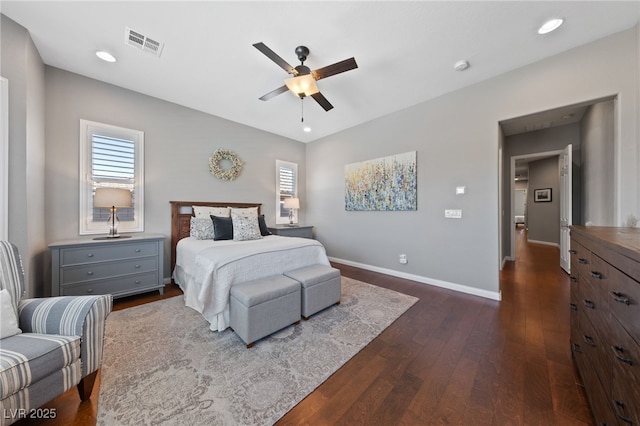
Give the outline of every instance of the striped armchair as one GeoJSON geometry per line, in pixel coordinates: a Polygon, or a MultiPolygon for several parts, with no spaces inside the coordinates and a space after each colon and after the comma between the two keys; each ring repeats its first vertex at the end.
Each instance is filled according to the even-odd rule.
{"type": "Polygon", "coordinates": [[[105,321],[112,308],[112,295],[54,297],[33,299],[22,299],[24,292],[24,275],[18,251],[15,245],[5,241],[0,241],[0,291],[0,295],[6,303],[2,305],[2,319],[13,308],[19,329],[5,333],[6,327],[2,323],[2,335],[10,334],[0,339],[0,386],[1,408],[0,425],[8,425],[29,415],[30,410],[35,409],[76,385],[82,402],[90,398],[96,376],[102,360],[105,321]]]}

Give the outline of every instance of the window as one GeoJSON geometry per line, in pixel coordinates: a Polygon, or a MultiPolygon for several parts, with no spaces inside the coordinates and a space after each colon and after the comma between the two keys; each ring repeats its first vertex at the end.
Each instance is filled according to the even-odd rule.
{"type": "Polygon", "coordinates": [[[99,234],[106,233],[108,229],[107,222],[110,212],[108,208],[93,208],[93,197],[97,188],[107,187],[122,188],[130,190],[132,194],[132,208],[118,208],[117,213],[119,221],[118,232],[144,232],[144,185],[143,154],[144,136],[143,132],[85,120],[80,120],[80,234],[99,234]]]}
{"type": "MultiPolygon", "coordinates": [[[[297,197],[297,164],[276,159],[276,224],[282,224],[289,223],[289,209],[284,208],[284,201],[286,198],[297,197]]],[[[296,209],[293,220],[296,224],[298,221],[296,209]]]]}

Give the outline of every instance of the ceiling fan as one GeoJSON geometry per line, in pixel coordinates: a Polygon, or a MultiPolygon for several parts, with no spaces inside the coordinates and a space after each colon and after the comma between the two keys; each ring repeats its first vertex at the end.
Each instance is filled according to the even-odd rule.
{"type": "Polygon", "coordinates": [[[333,106],[321,93],[315,83],[315,81],[357,68],[357,63],[353,57],[312,71],[303,64],[310,52],[306,46],[298,46],[295,50],[296,55],[301,62],[299,66],[293,67],[277,54],[263,43],[259,42],[252,45],[260,51],[283,69],[294,77],[286,79],[284,85],[266,94],[258,99],[266,101],[276,96],[289,90],[301,98],[310,96],[326,111],[332,110],[333,106]]]}

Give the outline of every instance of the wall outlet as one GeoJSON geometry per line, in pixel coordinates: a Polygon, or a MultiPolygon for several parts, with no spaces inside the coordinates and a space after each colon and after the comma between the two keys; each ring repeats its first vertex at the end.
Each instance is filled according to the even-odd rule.
{"type": "Polygon", "coordinates": [[[400,254],[399,257],[399,262],[402,264],[407,264],[407,258],[406,254],[400,254]]]}

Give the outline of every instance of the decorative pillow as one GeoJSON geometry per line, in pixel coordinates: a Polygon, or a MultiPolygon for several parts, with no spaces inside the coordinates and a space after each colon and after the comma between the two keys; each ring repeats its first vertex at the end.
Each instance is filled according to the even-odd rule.
{"type": "Polygon", "coordinates": [[[190,236],[200,240],[210,239],[214,239],[214,228],[213,223],[210,217],[204,218],[191,217],[190,226],[190,236]]]}
{"type": "Polygon", "coordinates": [[[252,207],[248,208],[230,208],[231,210],[231,214],[233,217],[233,214],[239,215],[247,217],[257,217],[258,215],[258,208],[256,207],[252,207]]]}
{"type": "Polygon", "coordinates": [[[222,217],[211,215],[210,220],[213,224],[213,228],[214,234],[213,239],[217,241],[220,240],[230,240],[234,239],[234,228],[231,217],[222,217]]]}
{"type": "Polygon", "coordinates": [[[12,299],[10,294],[5,288],[0,291],[0,339],[22,333],[21,329],[18,327],[17,314],[12,303],[12,299]]]}
{"type": "Polygon", "coordinates": [[[232,211],[233,237],[233,241],[240,241],[261,239],[262,237],[257,217],[247,217],[242,215],[236,214],[232,211]]]}
{"type": "Polygon", "coordinates": [[[209,219],[211,215],[222,217],[230,217],[230,207],[219,207],[197,206],[192,206],[194,211],[195,218],[205,218],[209,219]]]}
{"type": "Polygon", "coordinates": [[[262,214],[258,216],[258,222],[260,230],[261,235],[263,236],[272,235],[270,231],[269,231],[265,221],[265,217],[264,214],[262,214]]]}

